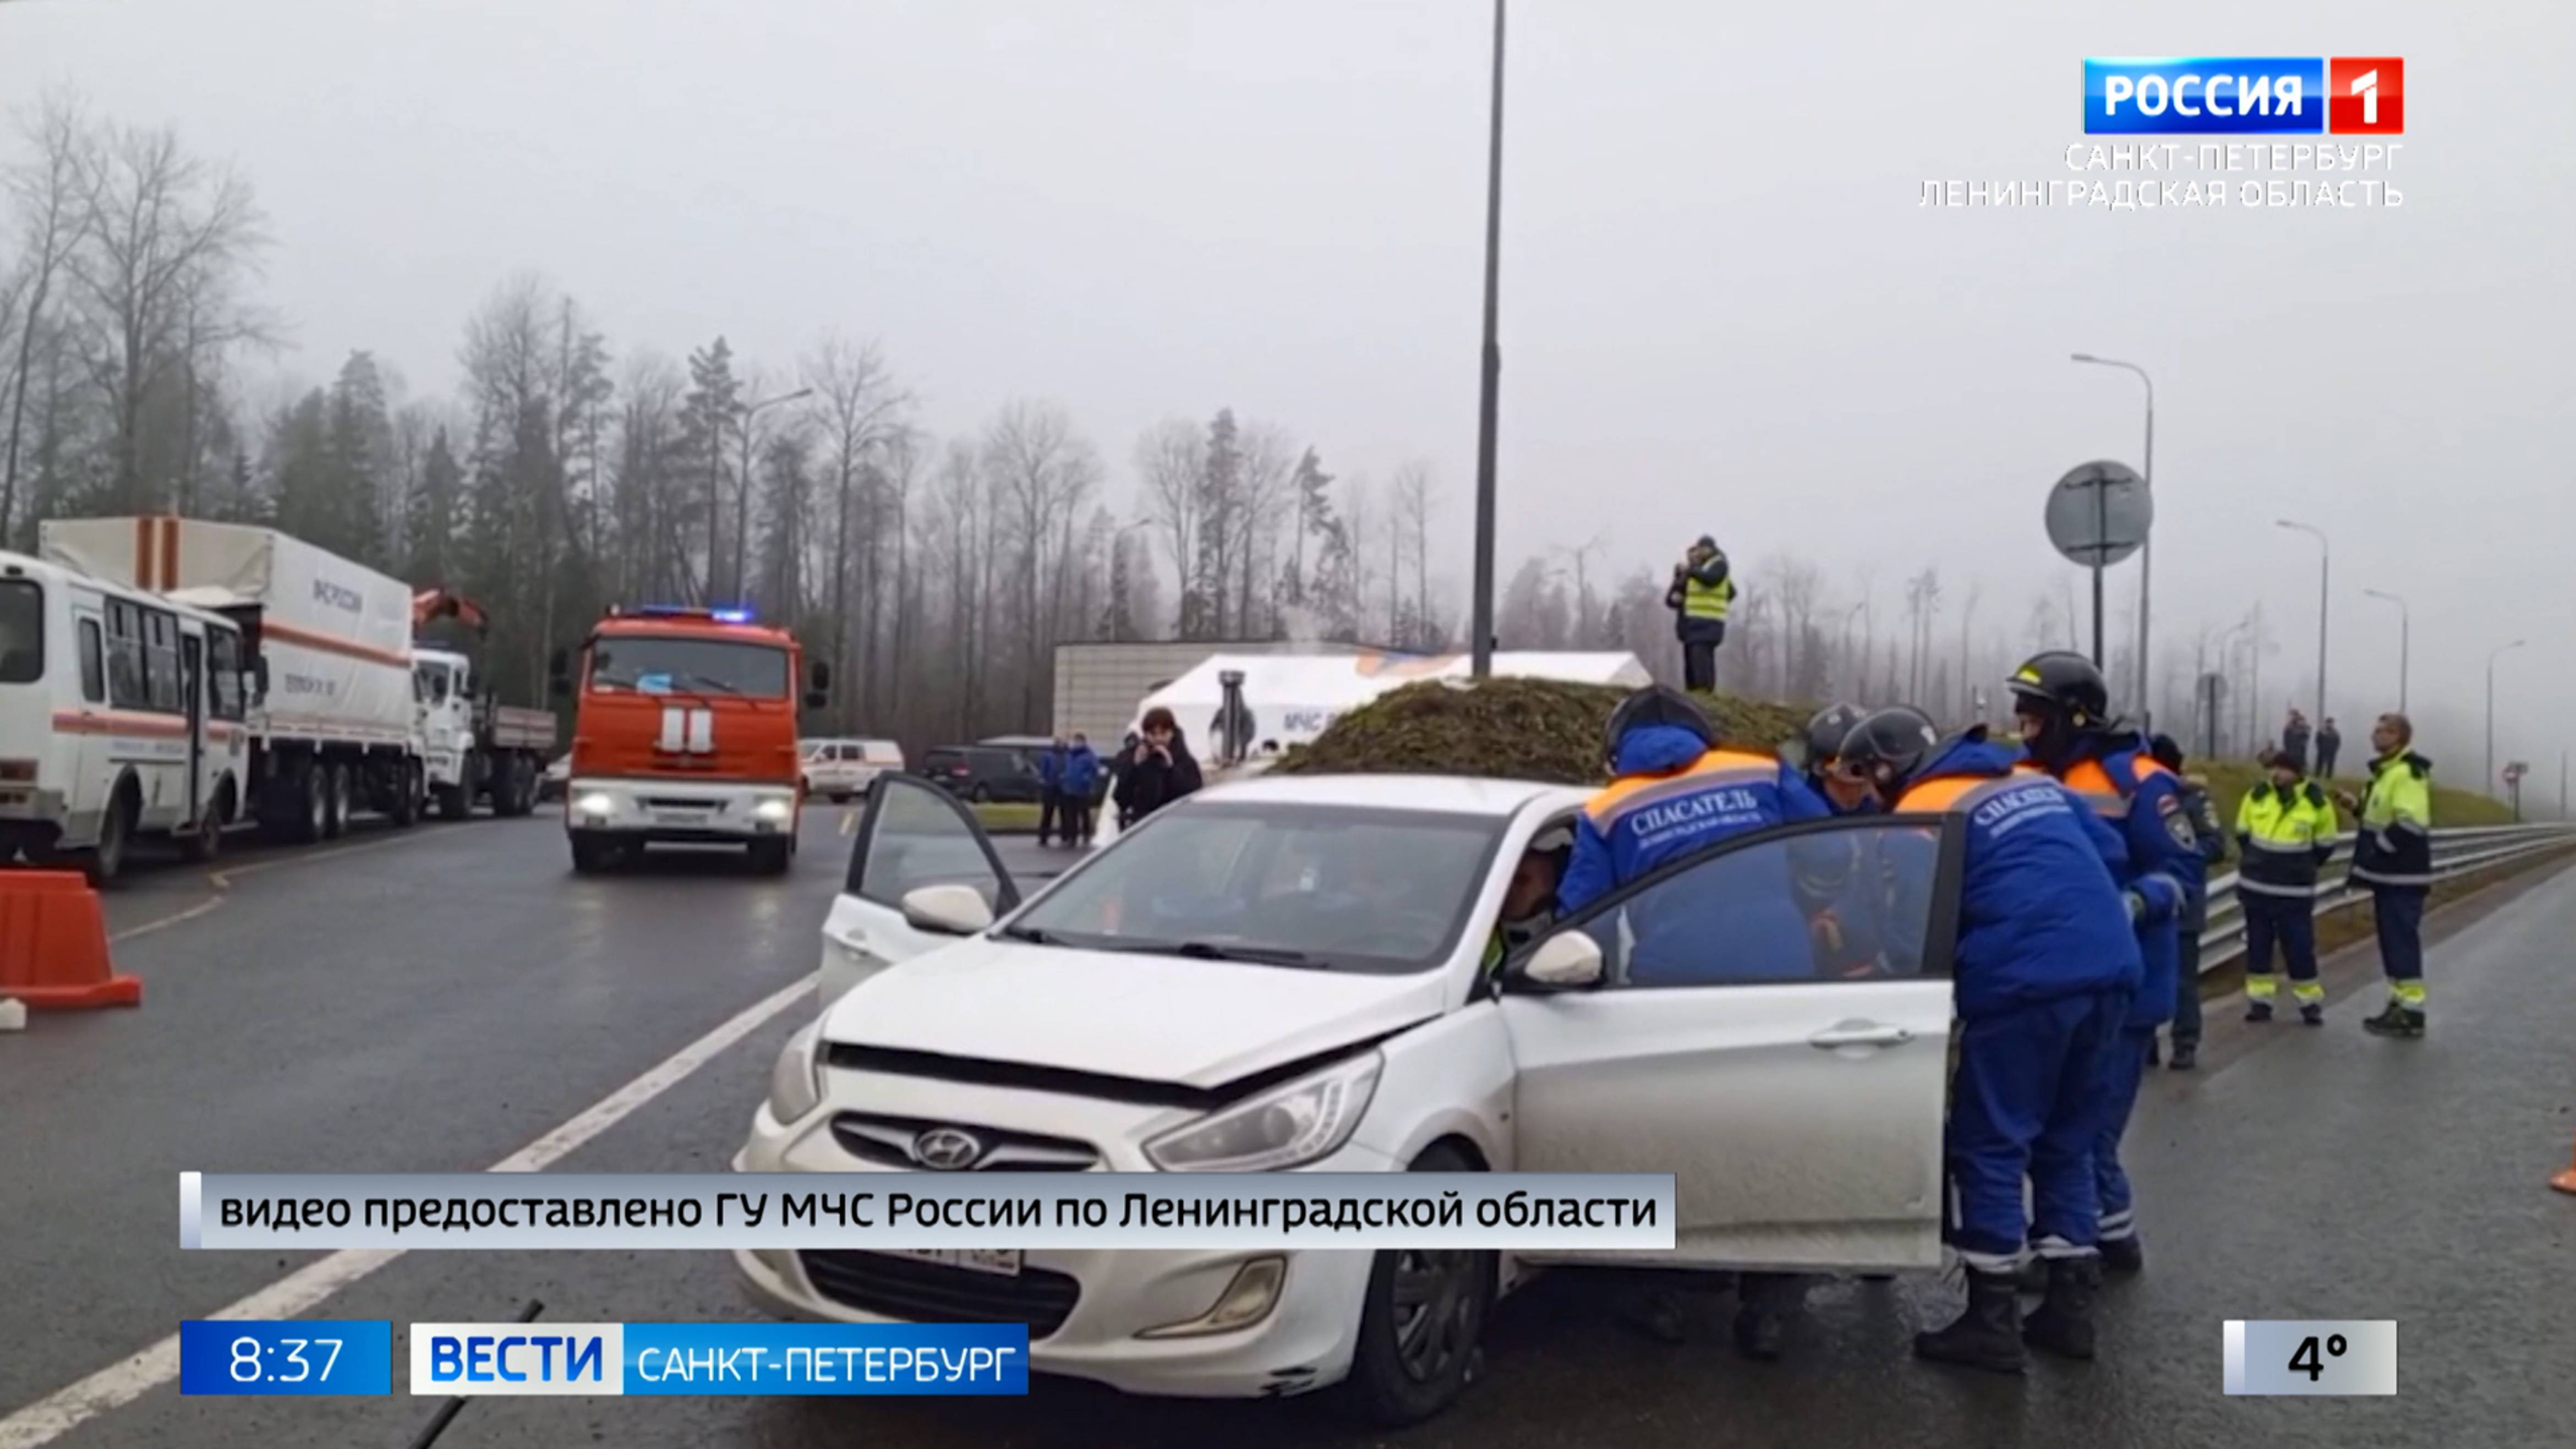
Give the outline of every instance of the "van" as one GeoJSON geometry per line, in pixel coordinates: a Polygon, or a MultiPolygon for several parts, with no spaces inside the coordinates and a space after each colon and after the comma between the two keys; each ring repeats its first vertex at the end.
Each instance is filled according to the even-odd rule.
{"type": "Polygon", "coordinates": [[[866,791],[878,773],[904,771],[906,761],[900,746],[892,740],[855,738],[819,738],[802,741],[801,767],[803,787],[808,795],[821,794],[838,804],[866,791]]]}

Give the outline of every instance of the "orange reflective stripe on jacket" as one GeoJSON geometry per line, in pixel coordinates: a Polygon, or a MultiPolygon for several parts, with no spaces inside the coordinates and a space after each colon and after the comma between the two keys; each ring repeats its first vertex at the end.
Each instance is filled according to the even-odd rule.
{"type": "Polygon", "coordinates": [[[1748,783],[1777,779],[1781,766],[1777,759],[1742,751],[1711,750],[1683,769],[1667,774],[1632,776],[1615,780],[1596,793],[1585,805],[1586,814],[1598,825],[1615,813],[1675,795],[1685,794],[1719,784],[1740,781],[1748,783]]]}

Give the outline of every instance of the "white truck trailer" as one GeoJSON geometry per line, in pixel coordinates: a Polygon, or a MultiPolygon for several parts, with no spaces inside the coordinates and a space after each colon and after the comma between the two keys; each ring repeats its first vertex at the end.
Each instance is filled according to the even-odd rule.
{"type": "Polygon", "coordinates": [[[412,657],[412,591],[402,583],[272,529],[163,516],[45,521],[39,528],[44,559],[223,616],[239,627],[247,661],[249,758],[237,808],[276,838],[301,842],[339,835],[353,812],[366,808],[408,827],[420,814],[426,780],[412,657]]]}

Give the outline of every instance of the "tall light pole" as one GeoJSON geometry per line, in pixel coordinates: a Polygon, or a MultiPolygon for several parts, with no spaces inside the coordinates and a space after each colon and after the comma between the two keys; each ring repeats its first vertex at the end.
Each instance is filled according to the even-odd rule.
{"type": "Polygon", "coordinates": [[[1483,679],[1491,674],[1494,616],[1496,500],[1496,446],[1500,360],[1498,329],[1499,230],[1504,94],[1505,0],[1495,0],[1489,135],[1488,200],[1486,219],[1483,289],[1483,325],[1474,552],[1474,594],[1471,611],[1471,666],[1473,678],[1483,679]]]}
{"type": "Polygon", "coordinates": [[[2487,661],[2485,734],[2486,741],[2485,782],[2481,789],[2492,797],[2495,780],[2494,753],[2494,685],[2496,660],[2504,653],[2523,646],[2526,641],[2518,639],[2493,649],[2487,661]]]}
{"type": "MultiPolygon", "coordinates": [[[[2152,727],[2152,709],[2149,697],[2149,641],[2152,526],[2140,548],[2141,575],[2140,580],[2137,647],[2136,691],[2143,722],[2152,727]]],[[[2153,497],[2152,468],[2154,405],[2152,381],[2147,372],[2136,364],[2077,352],[2071,359],[2080,364],[2102,365],[2128,371],[2139,377],[2146,392],[2144,454],[2141,476],[2149,496],[2153,497]]]]}
{"type": "Polygon", "coordinates": [[[747,571],[747,530],[751,484],[752,419],[766,408],[812,396],[813,388],[807,387],[794,392],[762,400],[744,409],[739,422],[741,434],[740,454],[741,480],[737,511],[737,528],[734,588],[737,604],[748,602],[745,578],[747,571]]]}
{"type": "Polygon", "coordinates": [[[2407,606],[2403,598],[2391,592],[2373,588],[2364,590],[2365,595],[2393,603],[2398,607],[2401,619],[2400,686],[2399,713],[2406,713],[2408,706],[2408,690],[2410,673],[2411,623],[2407,606]]]}
{"type": "Polygon", "coordinates": [[[2284,519],[2276,521],[2279,527],[2308,534],[2318,540],[2321,549],[2317,702],[2317,729],[2328,716],[2326,703],[2327,653],[2329,603],[2330,547],[2325,532],[2310,525],[2284,519]]]}

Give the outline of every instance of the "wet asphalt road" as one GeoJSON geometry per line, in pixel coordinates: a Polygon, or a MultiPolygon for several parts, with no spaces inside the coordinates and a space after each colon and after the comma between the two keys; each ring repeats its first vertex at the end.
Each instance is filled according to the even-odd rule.
{"type": "MultiPolygon", "coordinates": [[[[470,1404],[439,1445],[899,1446],[1735,1443],[1750,1445],[2512,1445],[2568,1442],[2576,1402],[2576,1201],[2543,1188],[2576,1136],[2575,872],[2453,912],[2432,955],[2434,1037],[2413,1045],[2368,1039],[2355,1022],[2378,1005],[2372,961],[2342,961],[2328,1030],[2243,1027],[2217,1002],[2202,1073],[2156,1076],[2129,1141],[2150,1246],[2148,1274],[2107,1294],[2103,1362],[2041,1365],[2022,1383],[1937,1371],[1907,1360],[1906,1335],[1952,1301],[1939,1282],[1825,1285],[1783,1365],[1748,1366],[1723,1351],[1726,1296],[1707,1298],[1699,1343],[1646,1344],[1616,1326],[1602,1284],[1560,1274],[1503,1305],[1489,1340],[1486,1378],[1453,1413],[1401,1436],[1358,1432],[1321,1402],[1210,1404],[1144,1401],[1046,1380],[1025,1401],[788,1399],[490,1400],[470,1404]],[[2219,1393],[2220,1323],[2227,1318],[2398,1318],[2401,1394],[2393,1400],[2229,1400],[2219,1393]]],[[[836,808],[809,819],[803,856],[787,881],[754,878],[724,856],[669,856],[632,875],[575,879],[551,817],[363,834],[337,850],[233,856],[220,883],[178,865],[149,870],[109,902],[119,965],[147,981],[141,1011],[44,1017],[0,1046],[0,1439],[12,1413],[300,1267],[313,1256],[178,1252],[174,1233],[177,1170],[477,1170],[509,1155],[816,964],[816,930],[847,856],[836,808]]],[[[748,1318],[717,1255],[411,1253],[338,1292],[315,1315],[395,1320],[503,1320],[534,1296],[557,1322],[748,1318]]],[[[435,1407],[431,1399],[188,1400],[165,1384],[55,1440],[69,1446],[405,1445],[435,1407]]],[[[557,1165],[565,1171],[719,1170],[730,1155],[799,1009],[786,1011],[557,1165]]],[[[1015,869],[1062,860],[1011,844],[1015,869]]]]}

